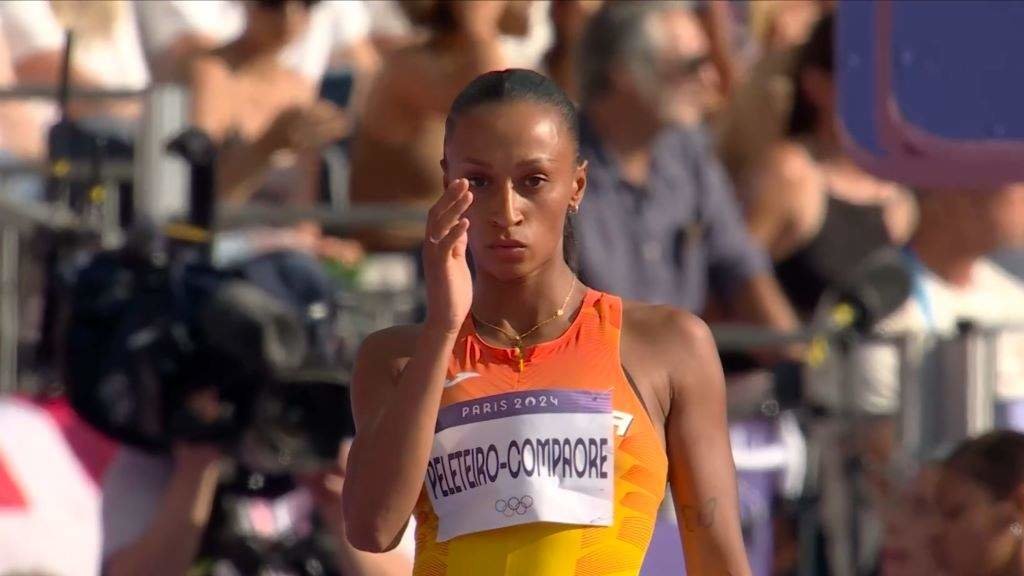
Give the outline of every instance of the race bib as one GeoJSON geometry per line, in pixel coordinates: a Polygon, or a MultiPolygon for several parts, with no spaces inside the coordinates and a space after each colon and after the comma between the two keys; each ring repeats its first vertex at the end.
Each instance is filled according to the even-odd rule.
{"type": "Polygon", "coordinates": [[[425,486],[439,520],[437,541],[445,541],[461,535],[532,522],[548,522],[609,527],[613,520],[614,471],[612,402],[610,392],[554,390],[533,390],[508,393],[452,404],[439,411],[430,461],[427,468],[425,486]]]}

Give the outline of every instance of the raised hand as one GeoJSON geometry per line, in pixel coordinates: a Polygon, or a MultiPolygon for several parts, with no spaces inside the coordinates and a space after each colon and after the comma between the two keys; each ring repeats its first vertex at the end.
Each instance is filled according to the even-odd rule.
{"type": "Polygon", "coordinates": [[[472,300],[472,281],[466,258],[468,238],[469,220],[463,216],[474,199],[467,180],[459,179],[451,182],[442,196],[429,211],[423,253],[427,294],[427,326],[448,333],[457,332],[468,314],[472,300]]]}
{"type": "Polygon", "coordinates": [[[333,142],[344,136],[349,127],[348,119],[343,110],[326,101],[319,101],[309,106],[290,108],[281,112],[274,120],[268,130],[265,137],[274,150],[290,150],[296,152],[315,150],[333,142]]]}

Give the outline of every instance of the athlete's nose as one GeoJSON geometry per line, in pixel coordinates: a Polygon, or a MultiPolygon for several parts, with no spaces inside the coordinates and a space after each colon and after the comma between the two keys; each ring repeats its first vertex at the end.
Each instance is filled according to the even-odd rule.
{"type": "Polygon", "coordinates": [[[505,181],[495,195],[495,204],[492,208],[491,220],[494,225],[501,228],[511,228],[516,226],[522,222],[523,218],[522,212],[519,205],[521,198],[517,193],[511,180],[505,181]]]}

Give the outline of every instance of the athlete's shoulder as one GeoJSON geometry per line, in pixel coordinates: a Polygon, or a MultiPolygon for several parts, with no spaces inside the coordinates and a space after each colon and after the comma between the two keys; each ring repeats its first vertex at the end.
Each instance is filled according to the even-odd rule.
{"type": "Polygon", "coordinates": [[[385,360],[395,360],[412,355],[417,340],[422,329],[422,325],[414,324],[398,325],[383,329],[372,333],[364,339],[360,347],[359,357],[367,359],[372,359],[376,361],[385,360]]]}
{"type": "Polygon", "coordinates": [[[697,316],[687,311],[665,305],[650,304],[642,302],[623,299],[623,328],[636,337],[645,341],[658,342],[668,341],[673,344],[698,343],[711,338],[711,333],[706,323],[697,316]]]}
{"type": "Polygon", "coordinates": [[[649,304],[635,301],[623,300],[623,340],[630,342],[630,347],[639,347],[667,368],[689,365],[706,357],[717,359],[717,353],[711,331],[704,321],[692,313],[669,306],[649,304]]]}

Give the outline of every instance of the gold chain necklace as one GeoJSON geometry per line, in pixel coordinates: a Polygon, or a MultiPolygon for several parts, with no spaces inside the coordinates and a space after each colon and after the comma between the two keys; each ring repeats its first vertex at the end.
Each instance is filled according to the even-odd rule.
{"type": "Polygon", "coordinates": [[[578,279],[574,276],[570,290],[560,308],[550,317],[539,322],[531,328],[521,334],[517,334],[495,325],[482,320],[473,313],[472,316],[474,320],[499,332],[512,342],[518,360],[519,372],[523,372],[524,366],[523,340],[546,324],[563,316],[569,302],[575,291],[578,279]]]}

